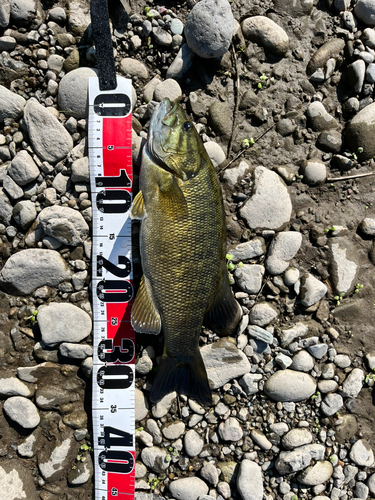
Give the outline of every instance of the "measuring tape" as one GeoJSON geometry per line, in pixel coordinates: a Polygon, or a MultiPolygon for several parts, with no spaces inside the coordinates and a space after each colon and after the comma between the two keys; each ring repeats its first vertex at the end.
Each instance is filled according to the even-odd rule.
{"type": "Polygon", "coordinates": [[[92,401],[95,481],[95,500],[104,500],[134,496],[135,470],[135,335],[130,323],[130,314],[134,295],[131,248],[131,222],[129,214],[132,198],[132,148],[131,81],[117,76],[117,89],[108,91],[100,91],[98,78],[89,78],[89,124],[88,139],[90,176],[93,214],[92,277],[94,330],[93,379],[92,401]]]}

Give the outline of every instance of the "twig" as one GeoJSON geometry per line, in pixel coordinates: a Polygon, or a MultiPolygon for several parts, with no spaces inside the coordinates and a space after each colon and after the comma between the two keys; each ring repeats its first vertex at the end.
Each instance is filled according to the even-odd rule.
{"type": "Polygon", "coordinates": [[[375,175],[375,172],[372,172],[368,173],[358,174],[354,175],[341,177],[329,178],[327,178],[327,182],[331,182],[340,181],[358,178],[371,176],[374,175],[375,175]]]}
{"type": "Polygon", "coordinates": [[[177,401],[178,413],[180,419],[182,419],[181,408],[180,406],[179,393],[177,393],[177,399],[176,397],[177,401]]]}
{"type": "Polygon", "coordinates": [[[239,107],[240,93],[240,79],[238,69],[237,61],[237,57],[235,51],[233,43],[231,47],[234,64],[236,78],[235,91],[235,106],[233,116],[232,130],[230,140],[228,145],[227,154],[228,159],[232,150],[233,140],[237,122],[238,111],[239,107]]]}
{"type": "Polygon", "coordinates": [[[221,169],[220,168],[219,174],[225,170],[232,164],[240,157],[249,149],[262,138],[270,131],[274,128],[276,124],[274,124],[271,126],[259,136],[255,139],[253,143],[242,150],[226,165],[221,169]]]}

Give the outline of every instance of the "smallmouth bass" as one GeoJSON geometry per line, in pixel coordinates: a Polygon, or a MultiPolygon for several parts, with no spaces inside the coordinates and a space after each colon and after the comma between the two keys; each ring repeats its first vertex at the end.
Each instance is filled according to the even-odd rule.
{"type": "Polygon", "coordinates": [[[131,218],[141,220],[140,245],[143,275],[132,310],[131,321],[135,332],[157,334],[162,330],[164,334],[164,351],[151,390],[150,400],[155,403],[172,391],[192,397],[204,404],[212,404],[212,398],[205,367],[199,349],[199,339],[203,324],[221,335],[229,335],[235,330],[241,316],[241,310],[231,292],[225,259],[226,249],[226,235],[225,216],[221,190],[216,174],[197,131],[177,101],[173,104],[165,98],[155,110],[151,120],[147,142],[143,150],[140,178],[140,190],[132,203],[131,218]]]}

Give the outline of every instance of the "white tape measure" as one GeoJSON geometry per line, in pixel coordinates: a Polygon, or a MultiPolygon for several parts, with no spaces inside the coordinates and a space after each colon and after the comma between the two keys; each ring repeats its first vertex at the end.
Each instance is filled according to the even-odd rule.
{"type": "Polygon", "coordinates": [[[134,497],[135,461],[135,335],[130,323],[130,313],[134,295],[131,250],[131,222],[129,214],[132,197],[132,148],[131,81],[117,76],[117,88],[112,91],[100,91],[98,78],[89,78],[89,127],[88,144],[93,216],[92,279],[94,328],[93,381],[93,396],[92,400],[95,480],[95,500],[134,497]]]}

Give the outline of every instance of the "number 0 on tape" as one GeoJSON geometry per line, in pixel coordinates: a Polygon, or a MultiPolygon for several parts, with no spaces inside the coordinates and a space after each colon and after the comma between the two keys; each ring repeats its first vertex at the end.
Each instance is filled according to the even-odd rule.
{"type": "Polygon", "coordinates": [[[134,498],[135,461],[135,368],[135,335],[130,323],[130,313],[134,295],[131,248],[131,223],[129,214],[132,198],[132,148],[131,81],[117,76],[117,88],[112,91],[100,91],[98,78],[89,78],[89,162],[93,212],[92,285],[94,325],[93,383],[92,406],[94,439],[95,499],[134,498]]]}

